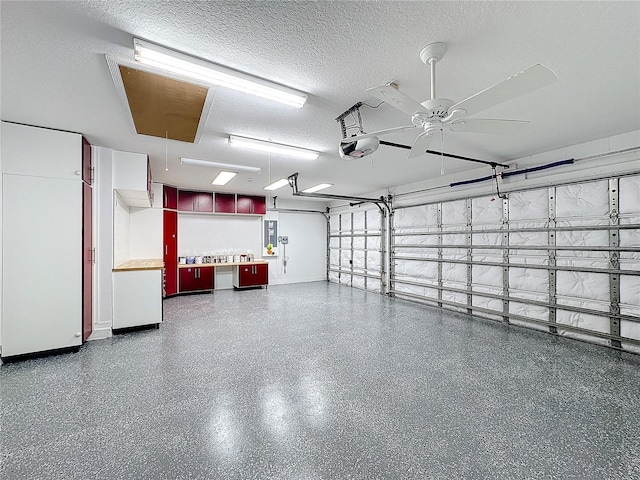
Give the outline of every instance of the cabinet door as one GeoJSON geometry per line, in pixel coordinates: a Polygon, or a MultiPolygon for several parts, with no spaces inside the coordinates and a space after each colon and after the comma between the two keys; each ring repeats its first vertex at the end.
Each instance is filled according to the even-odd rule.
{"type": "Polygon", "coordinates": [[[213,212],[213,194],[210,192],[196,192],[197,204],[196,211],[201,212],[213,212]]]}
{"type": "Polygon", "coordinates": [[[172,209],[177,209],[177,188],[171,187],[165,185],[163,188],[163,208],[172,209]]]}
{"type": "Polygon", "coordinates": [[[266,214],[266,197],[260,196],[244,196],[238,195],[237,202],[237,213],[254,214],[266,214]]]}
{"type": "Polygon", "coordinates": [[[163,213],[163,218],[164,254],[163,258],[165,267],[165,296],[174,295],[178,290],[177,279],[177,212],[165,210],[163,213]]]}
{"type": "Polygon", "coordinates": [[[195,211],[195,192],[188,191],[182,190],[178,190],[178,211],[195,211]]]}
{"type": "Polygon", "coordinates": [[[253,277],[254,285],[268,285],[268,264],[258,264],[254,266],[254,273],[253,277]]]}
{"type": "Polygon", "coordinates": [[[266,202],[266,197],[260,196],[255,196],[257,197],[253,197],[253,213],[256,214],[266,214],[267,207],[266,202]]]}
{"type": "Polygon", "coordinates": [[[236,205],[235,198],[235,194],[215,193],[215,213],[235,213],[236,205]]]}
{"type": "Polygon", "coordinates": [[[238,265],[239,277],[239,287],[245,287],[253,285],[253,265],[238,265]]]}
{"type": "Polygon", "coordinates": [[[251,197],[238,195],[237,197],[237,201],[236,205],[237,213],[248,214],[252,214],[252,202],[251,197]]]}
{"type": "Polygon", "coordinates": [[[9,356],[82,345],[83,284],[82,199],[83,195],[82,182],[22,175],[3,174],[3,207],[2,221],[3,251],[2,334],[2,356],[9,356]]]}
{"type": "Polygon", "coordinates": [[[195,269],[197,270],[196,275],[197,290],[212,290],[214,287],[214,267],[200,267],[195,269]]]}
{"type": "Polygon", "coordinates": [[[83,183],[83,230],[82,234],[83,252],[83,258],[82,273],[83,281],[82,288],[83,292],[82,299],[82,308],[83,342],[86,342],[92,331],[92,275],[94,256],[92,241],[92,189],[87,183],[83,183]]]}
{"type": "Polygon", "coordinates": [[[197,289],[196,280],[196,268],[188,267],[190,268],[179,268],[179,292],[186,292],[193,291],[197,289]]]}
{"type": "Polygon", "coordinates": [[[87,185],[92,185],[93,178],[93,167],[91,146],[83,136],[82,141],[82,179],[87,185]]]}

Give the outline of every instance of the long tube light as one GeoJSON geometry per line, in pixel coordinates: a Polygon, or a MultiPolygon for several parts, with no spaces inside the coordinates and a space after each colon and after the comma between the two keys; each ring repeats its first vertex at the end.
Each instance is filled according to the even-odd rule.
{"type": "Polygon", "coordinates": [[[231,146],[270,153],[278,154],[288,156],[309,160],[314,160],[318,158],[319,152],[298,147],[245,137],[230,135],[228,141],[231,146]]]}
{"type": "Polygon", "coordinates": [[[135,60],[141,63],[173,73],[212,84],[229,88],[275,101],[298,108],[302,108],[306,101],[307,97],[305,93],[241,72],[216,64],[209,62],[138,39],[134,39],[134,52],[135,60]]]}
{"type": "Polygon", "coordinates": [[[218,168],[228,171],[235,172],[248,172],[257,174],[261,172],[261,168],[248,166],[216,162],[187,158],[181,158],[181,164],[187,164],[203,166],[218,168]]]}

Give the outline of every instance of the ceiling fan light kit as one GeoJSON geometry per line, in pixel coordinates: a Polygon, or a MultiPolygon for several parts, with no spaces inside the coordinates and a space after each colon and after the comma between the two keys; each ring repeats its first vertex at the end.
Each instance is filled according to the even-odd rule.
{"type": "Polygon", "coordinates": [[[466,99],[456,103],[450,99],[438,98],[436,94],[436,65],[443,57],[447,50],[446,43],[436,42],[427,45],[420,53],[421,60],[430,67],[431,87],[429,99],[419,102],[401,92],[395,82],[391,82],[381,87],[374,87],[366,90],[367,93],[402,111],[410,116],[413,127],[396,127],[370,133],[362,133],[341,140],[340,151],[351,149],[355,151],[359,141],[414,128],[423,130],[415,139],[408,156],[414,158],[425,154],[433,138],[433,132],[446,129],[455,132],[463,132],[485,134],[508,134],[518,132],[530,122],[519,120],[489,119],[467,117],[489,108],[533,91],[557,81],[555,73],[545,66],[537,64],[471,96],[466,99]]]}
{"type": "Polygon", "coordinates": [[[223,66],[194,57],[136,38],[134,42],[134,57],[137,62],[177,75],[193,79],[213,85],[222,86],[298,108],[302,108],[308,99],[306,94],[288,87],[223,66]]]}

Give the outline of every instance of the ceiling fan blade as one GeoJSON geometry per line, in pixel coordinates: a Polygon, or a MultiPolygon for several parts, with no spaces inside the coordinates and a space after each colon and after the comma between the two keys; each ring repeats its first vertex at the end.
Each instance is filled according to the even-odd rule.
{"type": "Polygon", "coordinates": [[[409,153],[408,158],[415,158],[425,154],[433,138],[433,134],[437,130],[433,129],[432,130],[428,130],[421,134],[417,136],[416,140],[415,140],[409,153]]]}
{"type": "Polygon", "coordinates": [[[449,108],[449,112],[456,110],[464,110],[465,116],[469,116],[493,106],[504,102],[533,91],[537,89],[555,82],[558,78],[553,71],[541,64],[537,64],[506,79],[456,104],[449,108]]]}
{"type": "Polygon", "coordinates": [[[450,123],[450,131],[456,131],[486,134],[507,134],[519,132],[527,126],[531,122],[516,120],[482,119],[467,118],[450,123]]]}
{"type": "Polygon", "coordinates": [[[390,85],[384,85],[386,86],[369,88],[365,92],[410,115],[420,112],[425,111],[425,108],[418,102],[390,85]]]}
{"type": "Polygon", "coordinates": [[[341,139],[341,143],[349,143],[363,139],[367,138],[376,137],[384,135],[391,133],[404,131],[414,129],[418,127],[414,125],[410,125],[412,126],[396,127],[392,128],[378,131],[377,132],[367,133],[341,139]]]}

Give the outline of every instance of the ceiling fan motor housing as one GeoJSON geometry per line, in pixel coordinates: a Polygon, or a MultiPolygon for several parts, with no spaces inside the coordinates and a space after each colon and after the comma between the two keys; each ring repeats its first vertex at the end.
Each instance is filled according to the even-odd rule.
{"type": "Polygon", "coordinates": [[[451,100],[447,99],[430,99],[420,103],[426,110],[423,112],[418,112],[412,116],[412,123],[415,125],[421,125],[427,122],[439,122],[449,114],[448,110],[455,103],[451,100]]]}

